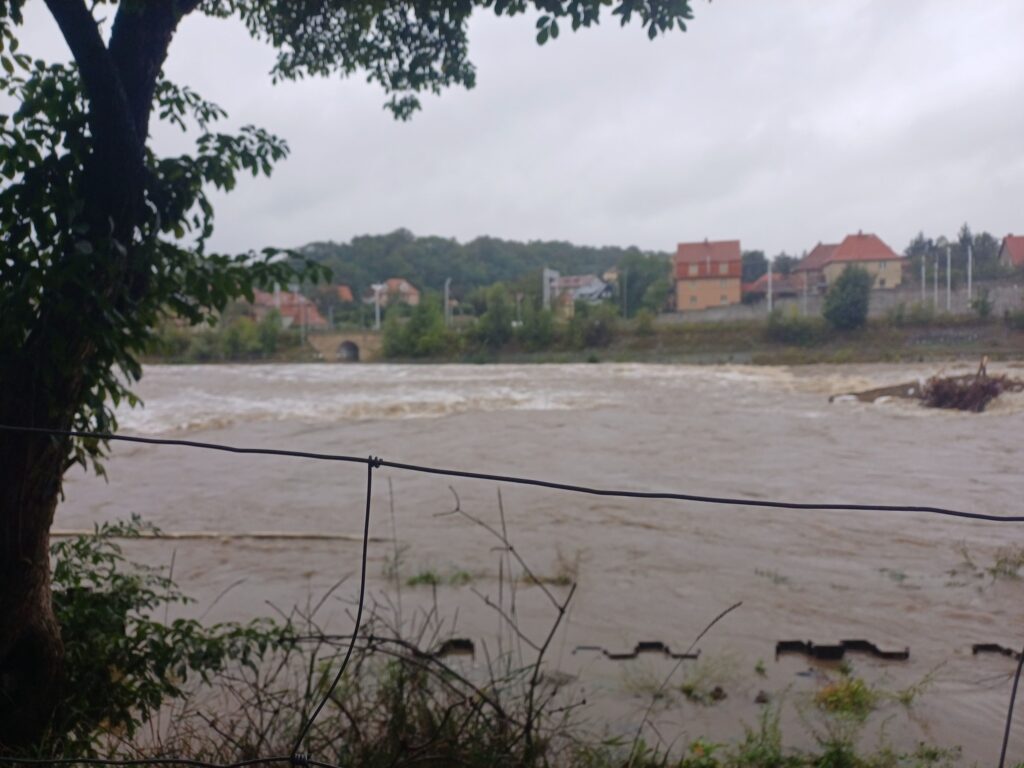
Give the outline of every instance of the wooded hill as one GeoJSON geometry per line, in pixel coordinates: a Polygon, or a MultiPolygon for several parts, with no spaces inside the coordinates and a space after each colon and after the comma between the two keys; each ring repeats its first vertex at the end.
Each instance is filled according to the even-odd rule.
{"type": "Polygon", "coordinates": [[[419,237],[407,230],[401,229],[389,234],[358,236],[348,243],[314,242],[296,250],[333,270],[333,282],[350,285],[357,296],[368,290],[371,284],[392,277],[403,277],[421,290],[442,291],[446,278],[452,278],[452,296],[464,296],[474,289],[499,282],[512,283],[535,277],[540,291],[540,269],[547,267],[568,274],[600,274],[629,256],[653,255],[668,260],[669,253],[651,253],[635,248],[581,246],[566,242],[550,241],[515,242],[491,237],[480,237],[463,244],[451,239],[433,236],[419,237]]]}

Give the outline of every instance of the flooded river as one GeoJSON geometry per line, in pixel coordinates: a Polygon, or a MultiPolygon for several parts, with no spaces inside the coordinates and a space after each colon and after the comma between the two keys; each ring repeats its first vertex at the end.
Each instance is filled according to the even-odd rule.
{"type": "MultiPolygon", "coordinates": [[[[776,641],[866,639],[886,650],[910,648],[907,662],[849,655],[855,673],[887,693],[859,738],[864,746],[912,747],[921,741],[964,748],[965,762],[993,763],[998,752],[1014,661],[1002,656],[971,656],[974,642],[1019,647],[1024,640],[1024,580],[989,575],[1001,547],[1024,544],[1024,527],[911,514],[790,511],[586,496],[532,487],[500,486],[508,537],[556,597],[568,592],[559,582],[575,578],[579,588],[548,656],[572,696],[588,698],[594,729],[630,733],[674,662],[655,654],[614,661],[579,644],[626,652],[642,641],[659,641],[682,651],[719,611],[743,601],[699,642],[700,660],[683,662],[651,720],[663,738],[734,738],[759,718],[761,690],[782,704],[785,741],[808,746],[823,727],[812,694],[837,670],[799,656],[775,656],[776,641]],[[694,699],[719,687],[725,698],[701,703],[679,693],[684,682],[694,699]]],[[[124,433],[384,458],[401,462],[548,479],[582,485],[788,501],[933,505],[997,514],[1024,514],[1024,401],[1012,395],[981,415],[929,411],[907,402],[828,402],[828,395],[931,375],[934,367],[889,365],[797,368],[600,365],[519,366],[347,366],[309,365],[149,367],[139,390],[146,407],[120,416],[124,433]]],[[[74,471],[54,527],[70,531],[136,513],[168,532],[347,534],[354,539],[206,539],[133,543],[130,551],[152,563],[174,563],[174,575],[209,620],[248,618],[308,600],[348,575],[324,611],[330,628],[345,631],[355,591],[367,469],[363,466],[118,443],[108,464],[109,483],[74,471]]],[[[453,632],[495,649],[511,642],[498,614],[483,601],[509,589],[494,536],[459,515],[445,515],[458,495],[462,509],[500,528],[497,484],[382,469],[375,472],[368,591],[377,603],[395,605],[400,590],[405,619],[433,605],[434,590],[403,583],[418,574],[436,574],[438,614],[458,620],[453,632]],[[400,589],[386,576],[398,553],[400,589]]],[[[539,587],[521,584],[516,611],[524,633],[542,640],[555,615],[539,587]]],[[[1024,759],[1024,711],[1012,742],[1011,761],[1024,759]]]]}

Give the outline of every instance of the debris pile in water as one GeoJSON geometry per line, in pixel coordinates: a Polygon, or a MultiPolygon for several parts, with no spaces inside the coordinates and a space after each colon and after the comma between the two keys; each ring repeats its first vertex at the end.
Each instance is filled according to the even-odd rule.
{"type": "Polygon", "coordinates": [[[990,376],[982,374],[953,377],[933,377],[926,382],[922,391],[922,403],[929,407],[953,409],[975,412],[982,412],[989,403],[1005,391],[1021,391],[1023,382],[1002,375],[990,376]]]}
{"type": "MultiPolygon", "coordinates": [[[[957,376],[933,376],[923,384],[912,382],[858,392],[846,393],[843,397],[854,397],[863,402],[874,402],[883,397],[890,397],[920,400],[923,406],[978,412],[982,412],[990,402],[1004,392],[1024,392],[1024,380],[1003,375],[987,375],[987,357],[984,357],[976,373],[957,376]]],[[[831,396],[830,402],[840,396],[831,396]]]]}

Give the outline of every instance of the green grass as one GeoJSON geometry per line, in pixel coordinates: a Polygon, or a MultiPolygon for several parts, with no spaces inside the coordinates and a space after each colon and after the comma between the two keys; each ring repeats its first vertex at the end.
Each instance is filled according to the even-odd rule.
{"type": "Polygon", "coordinates": [[[473,573],[461,568],[453,568],[446,573],[442,573],[434,569],[428,569],[421,570],[405,582],[407,586],[412,587],[464,586],[473,582],[474,578],[473,573]]]}
{"type": "Polygon", "coordinates": [[[830,714],[846,717],[860,721],[865,720],[878,706],[880,693],[860,678],[849,675],[842,675],[839,679],[831,681],[817,691],[814,698],[815,704],[822,710],[830,714]]]}

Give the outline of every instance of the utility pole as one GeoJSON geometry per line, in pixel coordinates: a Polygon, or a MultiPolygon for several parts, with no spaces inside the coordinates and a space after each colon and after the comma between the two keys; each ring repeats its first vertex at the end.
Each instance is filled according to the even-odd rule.
{"type": "Polygon", "coordinates": [[[971,243],[968,243],[967,248],[967,294],[968,304],[969,308],[973,301],[972,280],[973,254],[973,248],[971,243]]]}
{"type": "Polygon", "coordinates": [[[802,314],[806,316],[808,310],[807,305],[808,293],[807,276],[807,272],[805,269],[803,272],[803,279],[802,314]]]}
{"type": "Polygon", "coordinates": [[[946,281],[947,285],[946,298],[946,309],[947,313],[951,311],[951,246],[947,244],[946,251],[946,281]]]}
{"type": "Polygon", "coordinates": [[[375,314],[375,330],[380,330],[381,326],[381,310],[380,299],[381,293],[385,286],[384,284],[378,283],[376,284],[372,284],[371,287],[374,292],[375,314]]]}
{"type": "Polygon", "coordinates": [[[933,262],[933,308],[936,312],[938,308],[938,257],[936,256],[933,262]]]}
{"type": "Polygon", "coordinates": [[[624,269],[622,275],[622,285],[623,307],[623,317],[628,319],[628,269],[624,269]]]}
{"type": "Polygon", "coordinates": [[[451,277],[445,279],[444,288],[444,323],[447,328],[450,324],[450,291],[451,277]]]}
{"type": "Polygon", "coordinates": [[[773,287],[772,264],[773,263],[769,262],[768,277],[768,281],[767,285],[768,289],[767,295],[768,307],[768,311],[770,314],[773,310],[773,287]]]}
{"type": "Polygon", "coordinates": [[[926,302],[926,255],[922,253],[921,258],[921,304],[923,309],[926,302]]]}

